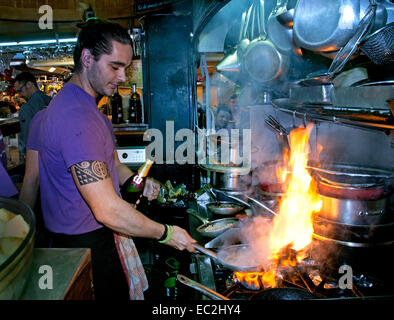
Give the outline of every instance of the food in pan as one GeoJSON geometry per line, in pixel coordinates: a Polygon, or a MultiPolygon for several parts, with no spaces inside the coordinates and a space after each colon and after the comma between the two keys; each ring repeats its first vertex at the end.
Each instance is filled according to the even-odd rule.
{"type": "Polygon", "coordinates": [[[240,205],[233,203],[220,203],[218,204],[212,204],[211,206],[215,207],[216,208],[239,208],[240,206],[240,205]]]}
{"type": "Polygon", "coordinates": [[[231,221],[227,224],[215,224],[210,224],[203,228],[202,232],[212,232],[226,229],[231,227],[237,222],[235,221],[231,221]]]}

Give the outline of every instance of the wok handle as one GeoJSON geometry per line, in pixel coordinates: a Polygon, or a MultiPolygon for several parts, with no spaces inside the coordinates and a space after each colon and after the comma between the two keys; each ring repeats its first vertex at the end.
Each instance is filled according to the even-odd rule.
{"type": "Polygon", "coordinates": [[[220,294],[205,286],[195,281],[190,279],[182,274],[178,274],[176,279],[185,285],[194,289],[215,300],[230,300],[230,299],[220,294]]]}
{"type": "Polygon", "coordinates": [[[192,244],[192,245],[194,248],[202,253],[207,255],[212,258],[216,260],[218,260],[217,254],[214,252],[198,244],[192,244]]]}
{"type": "Polygon", "coordinates": [[[249,199],[267,211],[275,216],[278,215],[264,203],[248,196],[246,197],[249,199]]]}
{"type": "Polygon", "coordinates": [[[192,209],[188,208],[190,209],[187,209],[187,213],[188,213],[193,216],[197,218],[199,220],[204,224],[209,223],[209,220],[205,219],[199,215],[198,214],[196,210],[192,209]]]}

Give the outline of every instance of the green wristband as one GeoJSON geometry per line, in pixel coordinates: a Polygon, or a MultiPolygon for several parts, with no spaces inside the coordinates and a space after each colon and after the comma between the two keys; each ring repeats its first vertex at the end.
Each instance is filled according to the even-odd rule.
{"type": "Polygon", "coordinates": [[[167,236],[165,237],[166,238],[158,242],[164,244],[171,240],[173,233],[174,229],[173,231],[173,226],[169,225],[167,225],[168,229],[167,236]]]}

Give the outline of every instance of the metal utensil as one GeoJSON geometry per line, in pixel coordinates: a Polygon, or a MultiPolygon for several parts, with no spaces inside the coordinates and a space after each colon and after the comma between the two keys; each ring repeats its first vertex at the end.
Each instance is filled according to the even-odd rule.
{"type": "Polygon", "coordinates": [[[230,300],[230,299],[199,283],[181,274],[177,274],[177,280],[183,284],[198,291],[212,299],[217,300],[230,300]]]}
{"type": "Polygon", "coordinates": [[[360,22],[354,34],[342,49],[338,53],[330,66],[327,74],[331,77],[340,72],[353,54],[357,50],[358,46],[365,37],[373,22],[375,16],[376,8],[376,0],[370,0],[370,5],[368,11],[360,22]]]}
{"type": "Polygon", "coordinates": [[[374,63],[380,65],[394,63],[394,22],[389,24],[371,34],[365,41],[360,48],[363,53],[367,55],[370,60],[374,63]]]}
{"type": "Polygon", "coordinates": [[[284,157],[289,154],[290,150],[290,146],[288,136],[288,132],[275,118],[270,115],[265,119],[265,123],[274,130],[275,133],[277,137],[282,157],[284,157]]]}
{"type": "MultiPolygon", "coordinates": [[[[245,195],[248,199],[252,201],[256,204],[262,208],[275,216],[278,215],[264,203],[261,201],[259,201],[249,196],[245,195]]],[[[230,198],[240,202],[243,203],[247,204],[247,202],[243,201],[243,200],[236,197],[232,195],[226,195],[230,198]]],[[[250,207],[250,204],[247,205],[250,207]]]]}

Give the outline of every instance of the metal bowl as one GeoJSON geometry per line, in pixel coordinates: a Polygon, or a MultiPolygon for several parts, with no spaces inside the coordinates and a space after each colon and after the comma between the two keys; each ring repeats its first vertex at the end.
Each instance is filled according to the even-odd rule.
{"type": "Polygon", "coordinates": [[[36,222],[34,214],[30,207],[20,201],[2,197],[0,197],[0,208],[4,208],[17,215],[21,215],[30,228],[27,235],[17,249],[4,261],[0,265],[0,300],[17,300],[21,295],[30,275],[30,271],[33,255],[32,255],[34,246],[36,229],[36,222]]]}

